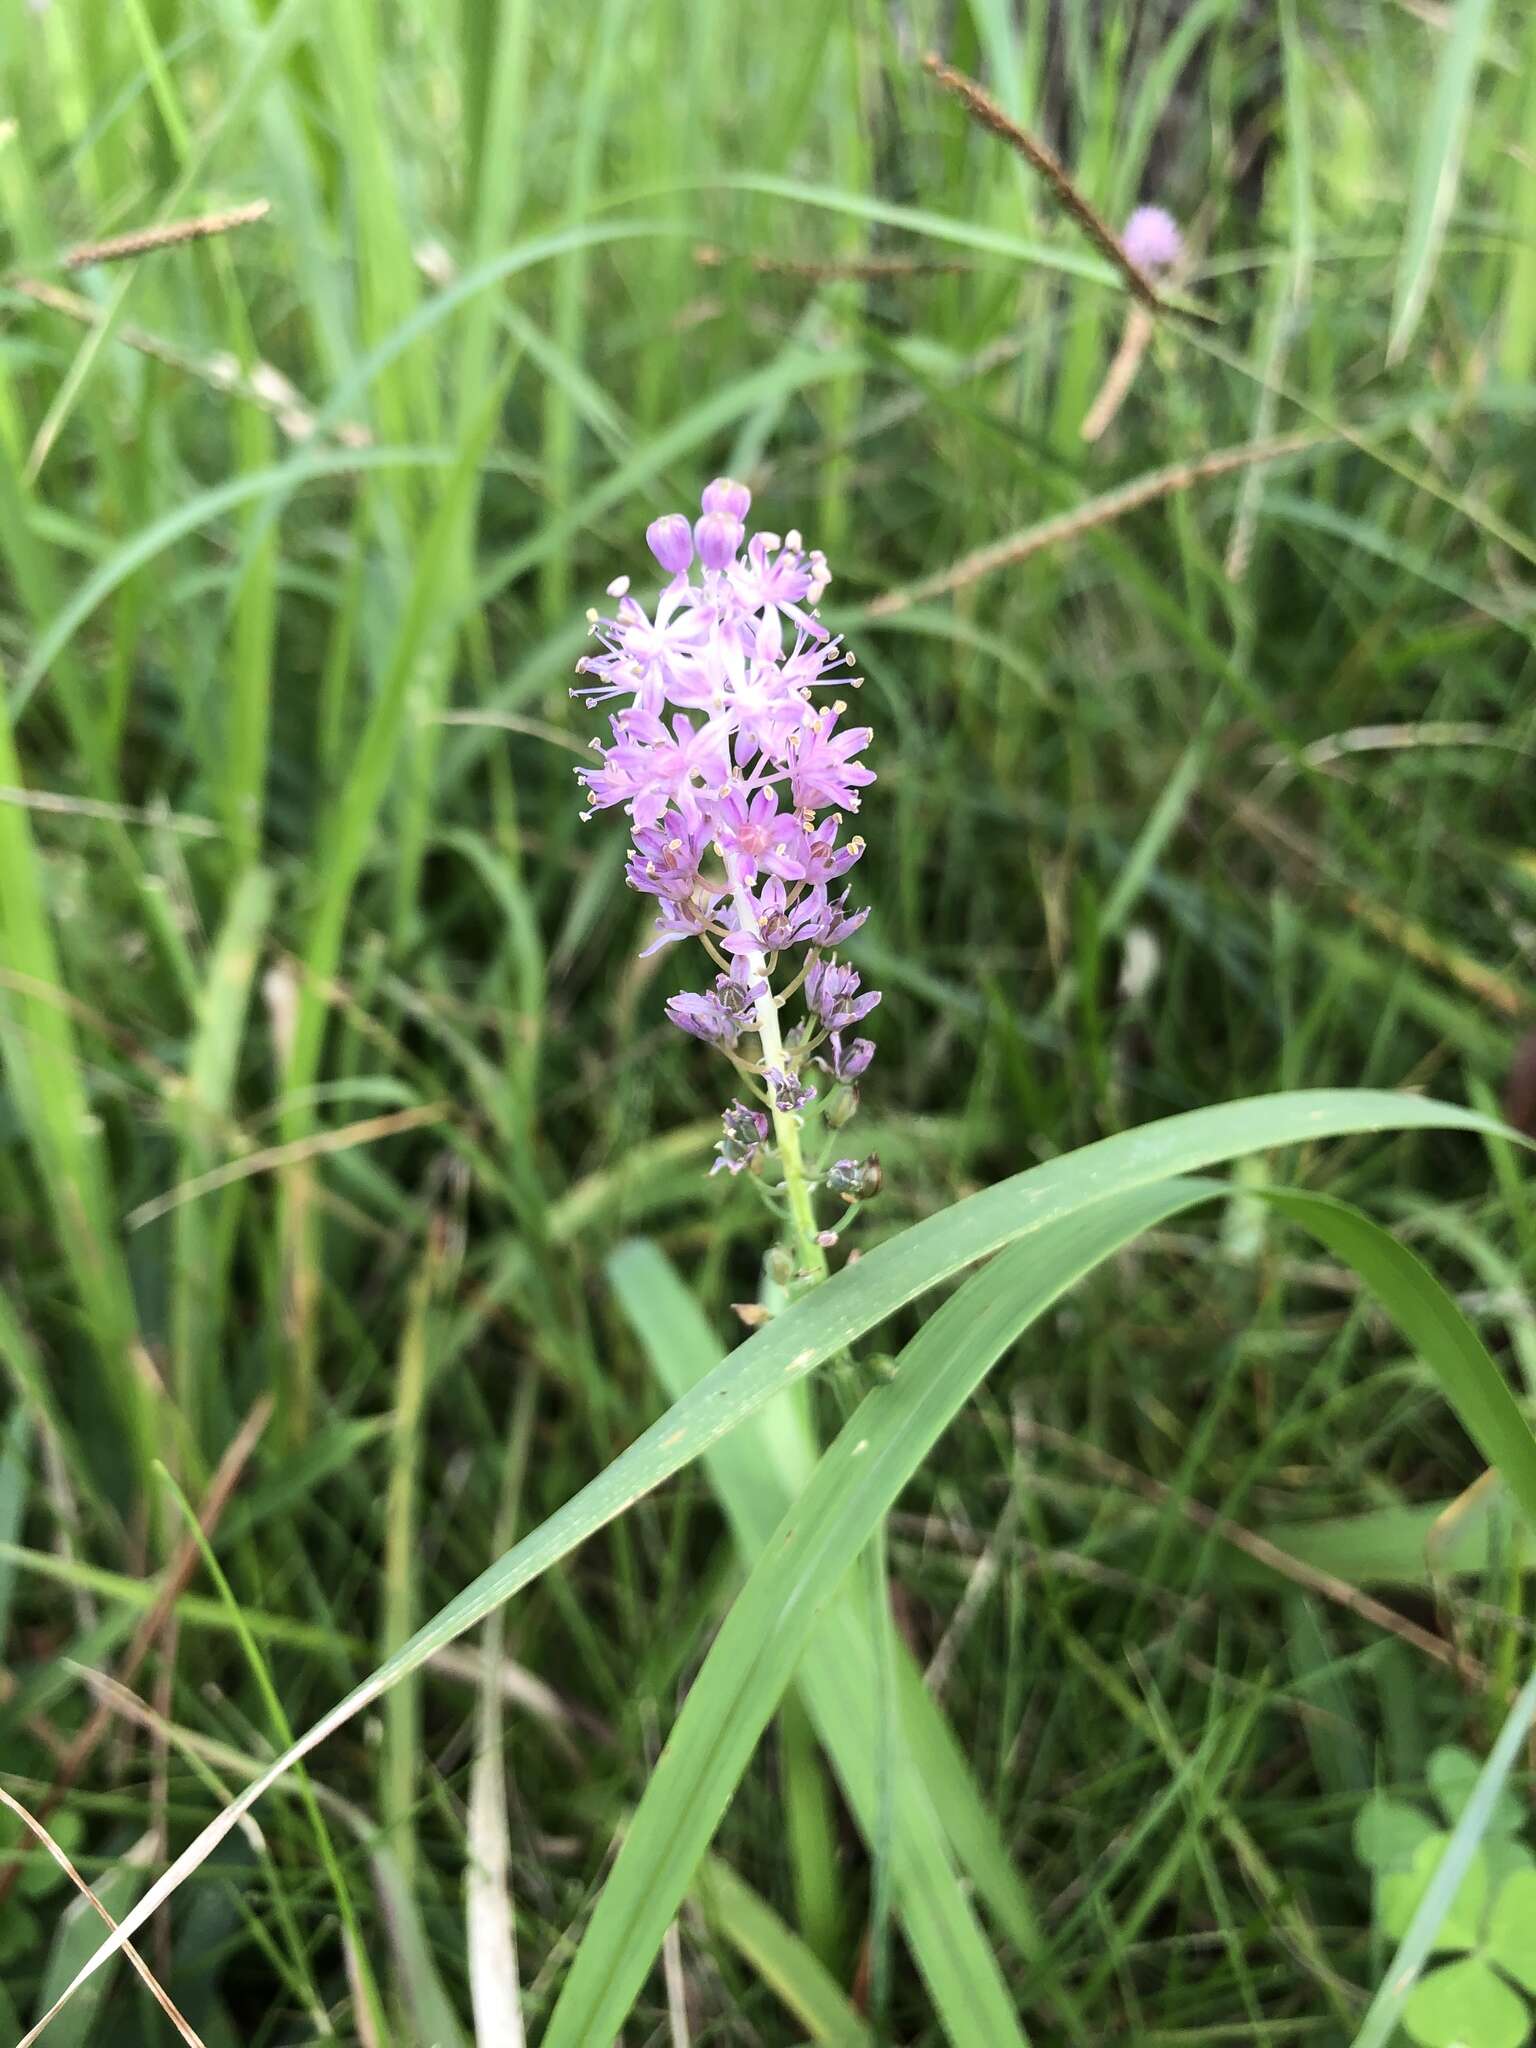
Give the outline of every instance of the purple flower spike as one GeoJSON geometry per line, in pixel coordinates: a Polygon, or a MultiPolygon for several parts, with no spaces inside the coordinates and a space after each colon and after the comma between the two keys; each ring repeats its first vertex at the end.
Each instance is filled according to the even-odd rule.
{"type": "MultiPolygon", "coordinates": [[[[808,1077],[814,1062],[846,1085],[832,1096],[831,1114],[845,1121],[858,1100],[851,1084],[873,1057],[870,1040],[843,1038],[880,1001],[853,969],[828,956],[858,931],[868,913],[831,888],[863,854],[862,838],[843,838],[844,820],[875,776],[860,760],[872,738],[868,726],[841,726],[853,658],[815,615],[831,577],[825,558],[796,532],[747,534],[750,491],[729,478],[708,484],[695,522],[673,512],[650,522],[646,543],[668,580],[649,608],[623,575],[609,584],[612,614],[588,613],[597,647],[580,661],[577,696],[607,712],[609,738],[593,741],[594,762],[578,770],[587,815],[622,806],[633,833],[625,880],[657,907],[649,954],[691,936],[703,940],[720,972],[705,993],[682,992],[668,1001],[666,1014],[683,1032],[724,1049],[761,1086],[777,1115],[793,1114],[815,1097],[808,1077]],[[779,1014],[803,985],[803,1006],[797,1015],[779,1014]]],[[[753,1163],[768,1127],[757,1111],[734,1106],[717,1166],[734,1173],[753,1163]]]]}
{"type": "Polygon", "coordinates": [[[1154,273],[1170,269],[1178,262],[1183,250],[1183,237],[1175,219],[1166,209],[1155,205],[1144,205],[1135,209],[1127,222],[1122,238],[1125,251],[1137,268],[1154,273]]]}
{"type": "Polygon", "coordinates": [[[652,522],[646,532],[647,543],[653,555],[663,568],[673,575],[683,575],[690,566],[694,554],[692,531],[687,518],[681,514],[668,514],[652,522]]]}

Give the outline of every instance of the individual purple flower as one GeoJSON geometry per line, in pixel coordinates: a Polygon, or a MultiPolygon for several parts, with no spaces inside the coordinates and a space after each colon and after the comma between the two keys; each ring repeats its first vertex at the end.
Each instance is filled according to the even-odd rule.
{"type": "Polygon", "coordinates": [[[832,1033],[840,1033],[863,1019],[880,1002],[880,993],[876,991],[861,993],[861,977],[855,969],[835,960],[819,961],[809,971],[806,983],[806,998],[808,1007],[832,1033]]]}
{"type": "Polygon", "coordinates": [[[654,935],[649,943],[641,949],[640,958],[651,957],[669,945],[691,938],[702,938],[713,929],[715,904],[720,900],[701,890],[682,902],[664,901],[652,928],[654,935]]]}
{"type": "Polygon", "coordinates": [[[714,984],[715,997],[724,1013],[738,1031],[754,1029],[758,1003],[767,992],[767,982],[754,978],[748,958],[734,958],[728,972],[718,975],[714,984]]]}
{"type": "Polygon", "coordinates": [[[829,1038],[830,1058],[825,1054],[818,1055],[818,1063],[837,1080],[850,1085],[865,1072],[872,1061],[875,1049],[872,1041],[866,1038],[857,1038],[845,1047],[840,1033],[833,1032],[829,1038]]]}
{"type": "Polygon", "coordinates": [[[837,836],[843,820],[834,814],[810,832],[799,823],[776,849],[764,854],[763,864],[769,871],[791,881],[801,881],[818,885],[840,878],[862,856],[865,843],[860,836],[839,844],[837,836]]]}
{"type": "Polygon", "coordinates": [[[771,1067],[766,1073],[771,1099],[778,1110],[789,1112],[797,1111],[814,1099],[816,1092],[815,1086],[803,1081],[797,1073],[771,1067]]]}
{"type": "Polygon", "coordinates": [[[723,1170],[735,1175],[759,1165],[770,1122],[767,1117],[734,1099],[722,1116],[723,1135],[716,1143],[716,1158],[710,1170],[711,1175],[723,1170]]]}
{"type": "Polygon", "coordinates": [[[1183,237],[1176,221],[1165,208],[1155,205],[1143,205],[1136,208],[1127,221],[1122,237],[1122,244],[1127,255],[1138,268],[1151,273],[1169,270],[1178,263],[1183,251],[1183,237]]]}
{"type": "Polygon", "coordinates": [[[867,905],[852,913],[847,909],[848,891],[833,901],[822,886],[818,885],[809,892],[806,902],[816,907],[816,922],[806,935],[808,942],[820,948],[834,948],[861,929],[870,914],[867,905]]]}
{"type": "Polygon", "coordinates": [[[739,1028],[714,990],[703,994],[682,992],[668,999],[666,1009],[669,1019],[681,1029],[707,1042],[734,1047],[739,1034],[739,1028]]]}
{"type": "Polygon", "coordinates": [[[781,879],[772,876],[765,882],[755,901],[756,915],[751,931],[732,930],[721,941],[723,948],[737,958],[780,953],[798,943],[814,943],[815,934],[825,919],[825,907],[812,895],[796,901],[781,879]]]}
{"type": "Polygon", "coordinates": [[[723,856],[734,856],[739,872],[748,882],[756,880],[758,870],[802,829],[792,813],[781,813],[778,791],[769,785],[748,796],[741,787],[731,787],[721,801],[714,823],[714,838],[723,856]]]}
{"type": "Polygon", "coordinates": [[[632,850],[626,863],[626,879],[635,890],[678,902],[686,901],[701,888],[700,866],[710,841],[706,822],[697,816],[691,820],[673,808],[654,824],[635,827],[632,850]]]}
{"type": "Polygon", "coordinates": [[[746,563],[731,570],[731,581],[753,607],[779,612],[813,640],[826,641],[827,631],[804,607],[817,604],[831,579],[824,556],[818,551],[802,555],[800,534],[792,532],[782,544],[777,535],[757,533],[748,545],[746,563]]]}
{"type": "Polygon", "coordinates": [[[796,808],[811,811],[834,805],[849,809],[858,809],[857,789],[874,781],[874,773],[852,759],[869,744],[873,732],[865,726],[838,733],[834,730],[840,707],[809,716],[789,737],[788,766],[796,808]]]}

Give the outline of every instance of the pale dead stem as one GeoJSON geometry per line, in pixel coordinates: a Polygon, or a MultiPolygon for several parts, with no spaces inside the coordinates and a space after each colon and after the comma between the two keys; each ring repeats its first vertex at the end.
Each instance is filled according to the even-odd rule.
{"type": "Polygon", "coordinates": [[[59,792],[0,784],[0,802],[43,813],[81,817],[92,820],[167,829],[191,836],[207,838],[221,836],[222,828],[213,821],[197,816],[153,808],[126,805],[59,792]]]}
{"type": "Polygon", "coordinates": [[[1354,917],[1409,956],[1451,980],[1503,1018],[1517,1019],[1529,1013],[1531,1005],[1528,990],[1508,976],[1441,940],[1417,920],[1396,911],[1353,888],[1330,851],[1290,821],[1269,810],[1256,796],[1238,797],[1229,804],[1232,817],[1255,836],[1283,849],[1312,873],[1342,891],[1344,907],[1354,917]]]}
{"type": "MultiPolygon", "coordinates": [[[[233,355],[220,351],[202,355],[191,352],[133,322],[114,328],[114,338],[127,347],[215,389],[255,405],[272,416],[290,440],[302,443],[316,433],[317,415],[286,376],[269,362],[257,361],[244,368],[233,355]]],[[[8,280],[8,288],[43,308],[91,329],[101,328],[108,315],[95,301],[55,283],[28,275],[8,280]]],[[[360,422],[341,421],[328,429],[343,446],[358,448],[372,444],[371,430],[360,422]]]]}
{"type": "Polygon", "coordinates": [[[863,281],[874,282],[917,276],[965,274],[976,268],[973,261],[958,259],[882,256],[834,260],[804,260],[751,251],[738,257],[712,244],[698,244],[693,251],[694,261],[703,269],[718,269],[738,260],[759,275],[783,275],[811,282],[863,281]]]}
{"type": "MultiPolygon", "coordinates": [[[[237,396],[269,413],[292,441],[304,442],[317,430],[317,416],[287,378],[273,364],[260,360],[244,366],[229,353],[194,354],[133,323],[114,328],[114,337],[128,347],[223,392],[237,396]]],[[[130,260],[189,242],[219,237],[268,218],[272,202],[263,198],[243,206],[150,227],[67,248],[56,261],[56,268],[69,271],[130,260]]],[[[109,313],[96,302],[50,280],[30,275],[13,275],[0,281],[17,295],[88,328],[101,329],[109,313]]],[[[359,422],[338,422],[329,429],[343,446],[360,447],[372,444],[372,432],[359,422]]]]}
{"type": "Polygon", "coordinates": [[[263,1149],[229,1162],[180,1184],[131,1211],[124,1222],[129,1230],[137,1229],[194,1200],[242,1180],[270,1172],[276,1172],[409,1131],[443,1122],[453,1114],[453,1105],[445,1101],[415,1106],[263,1149]]]}

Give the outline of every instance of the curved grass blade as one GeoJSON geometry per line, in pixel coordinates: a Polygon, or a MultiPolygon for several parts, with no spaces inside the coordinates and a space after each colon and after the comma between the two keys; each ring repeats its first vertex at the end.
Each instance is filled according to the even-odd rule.
{"type": "Polygon", "coordinates": [[[1328,1197],[1273,1187],[1251,1191],[1292,1219],[1359,1275],[1403,1334],[1436,1373],[1448,1401],[1489,1463],[1497,1466],[1511,1494],[1536,1528],[1536,1439],[1505,1378],[1456,1301],[1415,1254],[1362,1212],[1328,1197]]]}
{"type": "MultiPolygon", "coordinates": [[[[1108,1138],[1024,1172],[915,1225],[828,1281],[754,1336],[574,1497],[493,1564],[283,1753],[188,1845],[78,1974],[60,2005],[129,1939],[234,1828],[269,1786],[400,1679],[753,1414],[782,1389],[841,1351],[900,1307],[979,1260],[1107,1198],[1241,1155],[1354,1132],[1442,1128],[1484,1133],[1503,1130],[1496,1120],[1466,1109],[1384,1091],[1318,1090],[1255,1098],[1195,1111],[1108,1138]]],[[[41,2023],[19,2047],[38,2038],[41,2023]]]]}
{"type": "MultiPolygon", "coordinates": [[[[542,2048],[574,2048],[616,2036],[769,1719],[798,1665],[813,1630],[893,1500],[996,1361],[1046,1308],[1113,1252],[1179,1211],[1226,1192],[1220,1181],[1173,1180],[1104,1199],[1039,1236],[1015,1244],[947,1301],[903,1351],[894,1382],[869,1394],[819,1463],[806,1488],[785,1516],[728,1615],[690,1692],[631,1823],[550,2021],[542,2048]]],[[[940,1951],[928,1983],[936,2011],[956,2048],[1026,2040],[994,1958],[984,1949],[979,1959],[940,1951]]],[[[892,1846],[897,1903],[918,1886],[931,1888],[949,1874],[922,1869],[911,1856],[910,1832],[898,1824],[892,1846]]]]}

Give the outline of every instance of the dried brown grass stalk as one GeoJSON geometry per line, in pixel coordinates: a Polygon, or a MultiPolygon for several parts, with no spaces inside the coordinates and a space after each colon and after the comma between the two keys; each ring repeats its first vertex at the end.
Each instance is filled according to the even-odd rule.
{"type": "Polygon", "coordinates": [[[973,119],[1013,147],[1048,184],[1059,201],[1123,277],[1129,289],[1152,313],[1168,309],[1148,275],[1132,260],[1119,236],[1078,190],[1062,163],[1044,143],[1017,125],[977,82],[946,64],[932,52],[923,59],[924,67],[940,86],[958,99],[973,119]]]}
{"type": "Polygon", "coordinates": [[[1110,1484],[1174,1511],[1194,1526],[1215,1536],[1293,1583],[1347,1611],[1366,1624],[1392,1634],[1419,1653],[1448,1668],[1469,1685],[1482,1690],[1493,1685],[1492,1675],[1476,1658],[1358,1588],[1295,1557],[1267,1539],[1070,1434],[1043,1423],[1027,1421],[1020,1424],[1020,1438],[1057,1448],[1110,1484]]]}
{"type": "Polygon", "coordinates": [[[277,1145],[227,1162],[137,1207],[125,1219],[127,1229],[138,1229],[189,1202],[249,1177],[294,1166],[443,1121],[452,1114],[452,1104],[440,1101],[366,1119],[299,1140],[277,1145]]]}
{"type": "Polygon", "coordinates": [[[271,201],[263,198],[245,205],[176,222],[168,222],[94,242],[76,245],[65,252],[62,260],[63,268],[74,270],[97,264],[128,260],[189,241],[217,236],[262,221],[271,211],[271,201]]]}
{"type": "Polygon", "coordinates": [[[1258,463],[1274,462],[1319,446],[1339,437],[1323,430],[1304,430],[1213,452],[1205,456],[1161,468],[1100,495],[1067,512],[1036,523],[970,553],[930,577],[878,597],[868,607],[864,616],[875,618],[897,614],[912,605],[966,586],[1000,569],[1013,566],[1045,548],[1077,538],[1144,505],[1258,463]]]}

